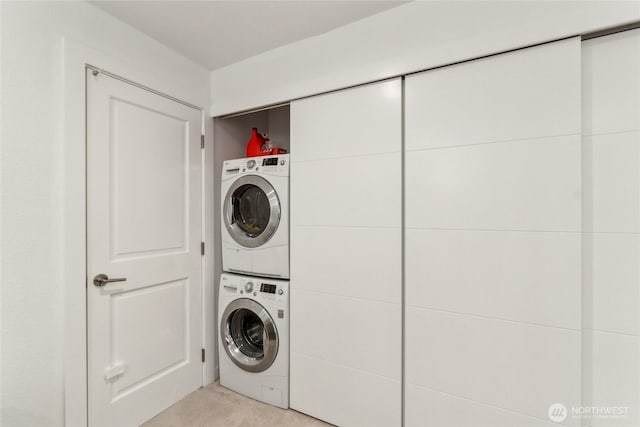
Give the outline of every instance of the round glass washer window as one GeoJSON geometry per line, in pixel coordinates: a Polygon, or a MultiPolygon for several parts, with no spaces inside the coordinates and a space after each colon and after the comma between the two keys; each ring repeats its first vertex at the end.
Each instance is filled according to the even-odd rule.
{"type": "Polygon", "coordinates": [[[232,313],[228,321],[230,334],[238,350],[246,356],[255,359],[262,359],[264,356],[264,325],[260,318],[253,311],[241,308],[232,313]]]}

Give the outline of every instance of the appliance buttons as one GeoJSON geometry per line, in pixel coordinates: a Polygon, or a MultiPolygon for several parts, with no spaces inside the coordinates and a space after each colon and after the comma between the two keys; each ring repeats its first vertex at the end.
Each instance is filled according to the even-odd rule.
{"type": "Polygon", "coordinates": [[[250,293],[254,290],[253,289],[254,286],[252,282],[247,282],[245,285],[245,292],[250,293]]]}
{"type": "Polygon", "coordinates": [[[281,289],[278,290],[278,295],[283,295],[284,291],[281,289]]]}
{"type": "Polygon", "coordinates": [[[281,160],[280,163],[280,165],[284,165],[285,164],[285,160],[281,160]]]}
{"type": "Polygon", "coordinates": [[[254,160],[249,160],[247,163],[247,167],[248,169],[252,169],[256,164],[256,161],[254,160]]]}

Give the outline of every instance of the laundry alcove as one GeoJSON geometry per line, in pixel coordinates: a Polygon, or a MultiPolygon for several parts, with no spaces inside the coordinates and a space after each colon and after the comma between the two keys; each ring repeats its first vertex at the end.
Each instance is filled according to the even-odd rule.
{"type": "MultiPolygon", "coordinates": [[[[221,212],[221,178],[223,170],[223,163],[228,160],[246,158],[246,147],[251,135],[252,128],[257,128],[261,134],[267,134],[274,146],[290,150],[290,106],[286,104],[270,108],[228,116],[212,118],[214,131],[213,140],[213,165],[214,199],[216,207],[213,212],[214,234],[214,259],[215,301],[218,301],[218,281],[223,271],[222,267],[221,212]]],[[[217,346],[219,341],[218,330],[216,326],[215,341],[217,346]]]]}

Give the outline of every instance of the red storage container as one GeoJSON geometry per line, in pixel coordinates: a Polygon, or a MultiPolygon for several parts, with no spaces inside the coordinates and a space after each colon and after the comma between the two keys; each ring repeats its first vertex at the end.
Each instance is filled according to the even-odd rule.
{"type": "Polygon", "coordinates": [[[251,137],[247,145],[246,154],[247,157],[253,157],[265,155],[262,150],[262,147],[265,142],[264,137],[258,133],[257,128],[252,128],[251,137]]]}

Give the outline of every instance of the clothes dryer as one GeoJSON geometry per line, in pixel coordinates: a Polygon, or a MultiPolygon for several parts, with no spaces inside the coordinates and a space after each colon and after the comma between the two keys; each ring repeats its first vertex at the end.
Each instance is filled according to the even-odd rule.
{"type": "Polygon", "coordinates": [[[289,278],[289,154],[284,155],[257,157],[225,161],[223,165],[221,188],[222,225],[221,232],[223,270],[228,272],[278,278],[289,278]]]}

